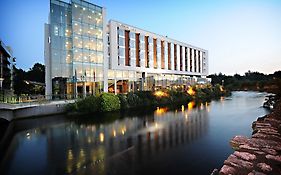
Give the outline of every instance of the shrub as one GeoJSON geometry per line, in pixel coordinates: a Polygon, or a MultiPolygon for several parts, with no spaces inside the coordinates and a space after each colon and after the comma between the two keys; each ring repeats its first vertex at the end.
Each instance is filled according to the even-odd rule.
{"type": "Polygon", "coordinates": [[[101,94],[100,98],[100,102],[101,108],[99,109],[103,112],[115,111],[120,109],[120,101],[118,97],[119,96],[117,96],[113,94],[108,93],[104,93],[102,94],[101,94]]]}
{"type": "Polygon", "coordinates": [[[65,106],[65,110],[68,112],[73,112],[78,110],[77,103],[76,102],[74,103],[70,103],[65,106]]]}
{"type": "Polygon", "coordinates": [[[140,106],[141,102],[140,98],[134,93],[130,92],[127,94],[127,99],[129,107],[133,108],[139,106],[140,106]]]}
{"type": "Polygon", "coordinates": [[[100,108],[100,98],[96,96],[89,96],[84,99],[78,100],[76,103],[77,107],[77,111],[80,112],[91,113],[98,112],[100,108]]]}
{"type": "Polygon", "coordinates": [[[157,104],[157,102],[155,96],[154,96],[152,91],[138,91],[134,93],[139,97],[140,101],[140,103],[136,106],[152,106],[157,104]]]}
{"type": "Polygon", "coordinates": [[[170,99],[171,103],[179,104],[179,103],[181,104],[186,103],[192,100],[192,97],[186,93],[185,92],[175,91],[169,91],[170,99]]]}
{"type": "Polygon", "coordinates": [[[117,95],[118,97],[120,102],[121,108],[121,109],[125,109],[129,108],[127,97],[125,94],[119,94],[117,95]]]}

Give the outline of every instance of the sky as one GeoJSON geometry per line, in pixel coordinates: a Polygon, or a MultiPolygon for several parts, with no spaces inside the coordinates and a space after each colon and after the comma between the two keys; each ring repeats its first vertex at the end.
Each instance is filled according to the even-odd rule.
{"type": "MultiPolygon", "coordinates": [[[[249,70],[262,72],[268,74],[281,69],[281,0],[172,0],[88,0],[88,1],[101,6],[106,7],[107,20],[112,19],[122,22],[156,33],[190,44],[203,48],[209,51],[209,74],[221,72],[228,75],[232,75],[236,73],[243,74],[249,70]]],[[[6,45],[10,45],[13,49],[14,56],[17,58],[17,67],[22,68],[26,70],[31,67],[37,62],[44,63],[44,23],[48,22],[49,6],[49,0],[0,0],[0,38],[6,45]]]]}

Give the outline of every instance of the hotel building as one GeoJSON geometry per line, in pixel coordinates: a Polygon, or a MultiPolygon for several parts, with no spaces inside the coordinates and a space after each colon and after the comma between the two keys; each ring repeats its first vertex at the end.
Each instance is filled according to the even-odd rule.
{"type": "Polygon", "coordinates": [[[179,41],[134,27],[123,23],[111,20],[108,25],[109,37],[108,51],[109,55],[109,68],[108,72],[109,92],[122,93],[139,90],[153,90],[161,88],[177,88],[180,86],[184,86],[181,88],[186,88],[186,86],[196,83],[198,79],[197,77],[206,77],[208,73],[208,51],[179,41]]]}
{"type": "Polygon", "coordinates": [[[56,95],[63,97],[77,97],[77,95],[85,96],[88,94],[93,94],[103,92],[124,93],[141,90],[153,90],[161,88],[185,88],[189,85],[205,79],[208,74],[208,51],[173,39],[150,32],[116,21],[110,20],[108,24],[106,22],[106,9],[82,0],[71,0],[70,4],[57,0],[51,0],[49,23],[45,25],[45,53],[46,75],[46,96],[56,95]]]}

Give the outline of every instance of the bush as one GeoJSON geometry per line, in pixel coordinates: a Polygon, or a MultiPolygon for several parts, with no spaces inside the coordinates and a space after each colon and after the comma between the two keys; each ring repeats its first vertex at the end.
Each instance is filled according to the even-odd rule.
{"type": "Polygon", "coordinates": [[[113,94],[107,93],[103,93],[100,97],[100,103],[101,109],[100,107],[101,112],[106,112],[120,110],[120,101],[118,97],[119,96],[117,96],[113,94]]]}
{"type": "Polygon", "coordinates": [[[152,91],[138,91],[133,94],[135,94],[139,97],[140,101],[140,104],[139,102],[138,106],[153,106],[157,104],[157,102],[155,96],[154,96],[152,91]]]}
{"type": "Polygon", "coordinates": [[[184,92],[176,91],[169,91],[170,99],[171,103],[176,104],[183,104],[188,102],[192,100],[192,97],[191,96],[184,92]]]}
{"type": "Polygon", "coordinates": [[[140,106],[141,102],[140,98],[135,94],[131,92],[130,91],[127,95],[127,99],[129,107],[132,108],[140,106]]]}
{"type": "Polygon", "coordinates": [[[119,108],[124,109],[128,109],[129,108],[128,99],[127,101],[127,96],[124,94],[120,94],[116,95],[118,96],[120,103],[121,107],[119,108]]]}
{"type": "Polygon", "coordinates": [[[86,99],[78,100],[76,103],[77,107],[77,111],[80,112],[91,113],[98,112],[100,108],[100,98],[96,96],[90,96],[88,97],[84,98],[86,99]]]}

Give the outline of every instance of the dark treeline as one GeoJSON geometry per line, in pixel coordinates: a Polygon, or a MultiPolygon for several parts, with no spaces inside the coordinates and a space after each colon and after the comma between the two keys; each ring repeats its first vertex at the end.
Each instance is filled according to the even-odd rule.
{"type": "Polygon", "coordinates": [[[281,83],[281,71],[277,71],[272,74],[265,74],[258,72],[254,72],[248,71],[243,75],[235,74],[234,76],[230,76],[222,74],[223,73],[209,75],[208,77],[213,79],[212,80],[212,84],[219,84],[223,85],[226,89],[231,90],[246,90],[263,91],[276,93],[280,93],[281,83]]]}
{"type": "Polygon", "coordinates": [[[32,68],[31,68],[27,71],[24,70],[19,68],[14,67],[14,79],[13,77],[14,85],[14,93],[17,95],[21,95],[26,94],[33,95],[44,94],[45,73],[45,66],[39,63],[35,63],[32,68]]]}

